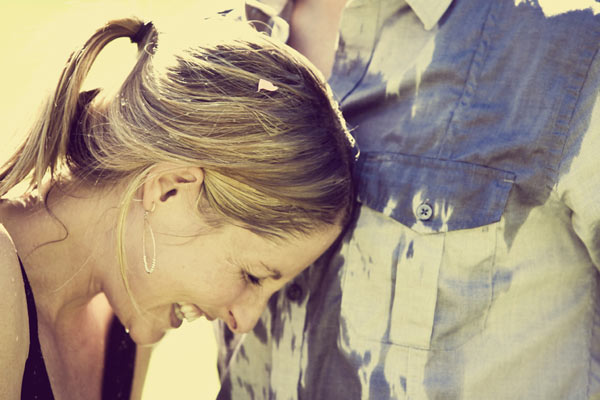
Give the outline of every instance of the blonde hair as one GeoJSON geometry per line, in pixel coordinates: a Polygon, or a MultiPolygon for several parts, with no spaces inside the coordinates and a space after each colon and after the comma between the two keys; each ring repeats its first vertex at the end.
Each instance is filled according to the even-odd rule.
{"type": "Polygon", "coordinates": [[[54,177],[61,167],[66,167],[78,178],[101,185],[124,181],[129,184],[123,196],[118,223],[118,249],[122,272],[125,267],[123,240],[125,219],[133,196],[155,163],[166,162],[202,167],[205,176],[199,207],[206,206],[214,215],[217,223],[230,222],[265,236],[279,238],[306,233],[348,217],[352,204],[350,136],[327,86],[309,62],[293,50],[252,29],[246,23],[202,22],[198,24],[226,24],[227,29],[218,29],[219,37],[210,34],[194,39],[195,46],[175,50],[163,45],[154,26],[132,18],[111,21],[95,32],[86,43],[72,54],[63,71],[54,94],[49,99],[23,144],[0,171],[0,196],[30,176],[32,188],[38,186],[48,172],[54,177]],[[115,97],[99,97],[100,90],[81,92],[82,85],[97,55],[109,43],[119,37],[129,37],[138,44],[139,58],[115,97]],[[279,88],[275,91],[256,91],[260,79],[268,80],[279,88]]]}

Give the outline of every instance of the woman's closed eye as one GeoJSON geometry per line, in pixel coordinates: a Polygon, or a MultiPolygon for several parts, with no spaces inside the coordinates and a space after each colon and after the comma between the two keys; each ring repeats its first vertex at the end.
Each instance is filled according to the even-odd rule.
{"type": "Polygon", "coordinates": [[[244,280],[252,284],[257,286],[261,286],[261,279],[251,274],[247,271],[243,270],[242,272],[244,280]]]}

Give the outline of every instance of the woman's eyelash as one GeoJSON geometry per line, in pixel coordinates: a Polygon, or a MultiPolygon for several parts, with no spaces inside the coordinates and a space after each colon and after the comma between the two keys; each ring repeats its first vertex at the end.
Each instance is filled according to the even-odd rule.
{"type": "Polygon", "coordinates": [[[253,275],[246,271],[243,271],[244,277],[244,279],[251,283],[251,284],[259,286],[261,285],[261,279],[253,275]]]}

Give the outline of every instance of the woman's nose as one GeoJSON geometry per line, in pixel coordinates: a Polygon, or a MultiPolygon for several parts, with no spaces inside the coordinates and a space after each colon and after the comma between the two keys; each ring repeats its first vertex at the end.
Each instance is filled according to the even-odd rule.
{"type": "Polygon", "coordinates": [[[246,333],[252,330],[265,309],[270,296],[266,296],[251,302],[245,301],[247,302],[242,301],[231,306],[228,311],[226,323],[232,332],[237,333],[246,333]]]}

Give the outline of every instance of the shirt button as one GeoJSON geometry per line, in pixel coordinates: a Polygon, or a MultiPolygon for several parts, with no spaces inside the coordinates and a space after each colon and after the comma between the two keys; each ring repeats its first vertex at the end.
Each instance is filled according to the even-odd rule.
{"type": "Polygon", "coordinates": [[[298,302],[302,299],[303,291],[300,285],[299,285],[295,283],[288,287],[286,294],[289,300],[296,302],[298,302]]]}
{"type": "Polygon", "coordinates": [[[433,213],[433,209],[430,205],[426,203],[421,203],[417,208],[416,212],[416,216],[419,220],[423,221],[427,221],[428,220],[432,217],[433,213]]]}

